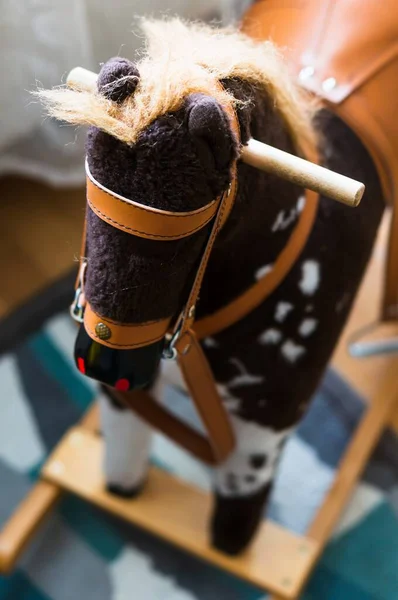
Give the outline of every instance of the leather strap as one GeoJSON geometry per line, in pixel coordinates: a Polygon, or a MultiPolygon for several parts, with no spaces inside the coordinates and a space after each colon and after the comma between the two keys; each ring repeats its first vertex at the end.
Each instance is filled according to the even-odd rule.
{"type": "Polygon", "coordinates": [[[218,461],[212,445],[207,438],[172,414],[172,413],[155,401],[149,393],[143,390],[136,390],[128,392],[120,392],[110,388],[111,394],[123,404],[127,406],[152,426],[174,441],[178,445],[183,447],[190,453],[209,465],[215,465],[218,461]]]}
{"type": "Polygon", "coordinates": [[[86,301],[84,316],[84,325],[88,334],[93,340],[113,349],[127,350],[142,347],[163,339],[167,333],[171,318],[151,322],[132,324],[120,323],[104,317],[95,312],[87,301],[86,301]]]}
{"type": "Polygon", "coordinates": [[[119,195],[107,189],[94,179],[90,172],[86,161],[87,187],[87,202],[92,211],[101,219],[116,228],[136,236],[160,241],[177,240],[191,235],[198,231],[211,221],[216,213],[219,205],[220,199],[213,201],[204,207],[193,211],[179,213],[161,210],[134,202],[119,195]]]}
{"type": "Polygon", "coordinates": [[[292,233],[288,243],[278,257],[271,271],[241,295],[214,313],[195,322],[193,328],[198,338],[201,339],[216,334],[239,321],[257,307],[273,292],[286,276],[296,261],[307,241],[316,217],[319,200],[319,196],[311,190],[306,190],[306,202],[298,223],[292,233]]]}
{"type": "Polygon", "coordinates": [[[184,353],[184,347],[178,354],[178,362],[208,436],[206,437],[190,426],[182,421],[153,399],[148,392],[137,390],[126,392],[117,392],[111,388],[112,395],[133,410],[150,424],[201,460],[211,465],[215,465],[225,461],[235,446],[235,438],[228,415],[222,403],[215,385],[213,375],[194,332],[190,331],[186,334],[190,336],[189,351],[184,353]]]}
{"type": "Polygon", "coordinates": [[[188,330],[177,344],[177,359],[186,383],[202,421],[208,432],[214,454],[215,462],[223,462],[233,450],[235,445],[235,436],[226,410],[223,404],[216,386],[212,372],[194,331],[188,330]]]}
{"type": "Polygon", "coordinates": [[[185,333],[191,329],[195,321],[195,316],[196,306],[201,286],[208,262],[215,242],[222,225],[225,210],[227,205],[232,205],[237,194],[236,171],[236,164],[234,164],[232,169],[233,173],[233,184],[223,197],[207,243],[204,251],[186,304],[177,323],[175,333],[178,327],[178,335],[180,339],[184,337],[185,333]]]}

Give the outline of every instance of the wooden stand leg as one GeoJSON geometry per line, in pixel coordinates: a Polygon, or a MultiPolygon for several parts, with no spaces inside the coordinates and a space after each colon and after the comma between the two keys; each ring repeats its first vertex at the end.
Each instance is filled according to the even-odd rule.
{"type": "Polygon", "coordinates": [[[62,489],[55,485],[46,481],[39,480],[18,507],[3,529],[0,534],[0,574],[4,575],[10,573],[19,557],[34,535],[46,516],[52,509],[62,494],[62,489]]]}
{"type": "MultiPolygon", "coordinates": [[[[0,574],[5,575],[11,572],[15,565],[19,557],[45,518],[47,516],[61,496],[62,492],[62,488],[51,482],[39,480],[33,487],[27,496],[20,504],[12,516],[0,532],[0,574]]],[[[87,412],[81,421],[82,428],[92,431],[98,430],[98,407],[94,404],[87,412]]]]}
{"type": "Polygon", "coordinates": [[[391,390],[391,385],[383,386],[380,393],[366,412],[340,464],[336,478],[324,502],[309,529],[308,536],[315,540],[324,547],[333,532],[342,511],[346,505],[368,461],[390,418],[397,401],[398,389],[391,390]]]}
{"type": "MultiPolygon", "coordinates": [[[[397,363],[394,361],[384,380],[384,384],[363,417],[346,452],[341,461],[333,484],[307,532],[307,538],[317,542],[317,555],[312,566],[315,567],[319,558],[332,534],[335,527],[376,445],[388,423],[398,398],[398,392],[396,382],[397,363]]],[[[274,595],[268,600],[284,600],[281,596],[274,595]]]]}

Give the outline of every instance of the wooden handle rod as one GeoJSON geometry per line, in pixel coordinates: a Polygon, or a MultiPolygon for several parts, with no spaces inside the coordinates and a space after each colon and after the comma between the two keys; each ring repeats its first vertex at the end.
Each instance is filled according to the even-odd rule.
{"type": "Polygon", "coordinates": [[[311,162],[251,138],[247,146],[243,147],[241,158],[245,163],[262,170],[276,175],[283,179],[302,187],[307,188],[332,199],[353,207],[357,207],[362,198],[365,188],[364,184],[311,162]]]}
{"type": "MultiPolygon", "coordinates": [[[[332,199],[354,207],[359,204],[366,186],[359,182],[264,143],[251,139],[242,150],[241,159],[246,163],[256,168],[278,176],[301,187],[307,188],[332,199]]],[[[92,91],[96,87],[97,74],[80,67],[73,68],[67,78],[67,86],[84,91],[92,91]]]]}

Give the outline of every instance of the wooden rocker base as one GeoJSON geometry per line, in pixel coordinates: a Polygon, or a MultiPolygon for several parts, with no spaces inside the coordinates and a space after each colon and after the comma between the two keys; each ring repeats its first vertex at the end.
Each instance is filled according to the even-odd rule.
{"type": "Polygon", "coordinates": [[[147,484],[142,494],[133,499],[123,499],[109,493],[105,490],[101,467],[102,457],[102,440],[97,436],[80,428],[75,428],[65,437],[43,469],[44,478],[112,513],[224,569],[265,589],[283,594],[288,598],[295,597],[309,571],[317,553],[317,543],[295,535],[268,521],[263,523],[256,539],[248,552],[237,558],[231,558],[211,548],[208,542],[208,522],[211,506],[211,499],[209,495],[160,469],[151,467],[147,484]]]}
{"type": "Polygon", "coordinates": [[[327,542],[366,464],[392,413],[397,396],[396,375],[398,361],[392,360],[384,372],[384,380],[377,395],[363,417],[340,464],[333,484],[305,537],[297,536],[270,522],[263,523],[258,535],[250,549],[240,557],[231,558],[212,549],[207,542],[207,523],[211,500],[207,494],[158,469],[152,468],[147,487],[140,497],[130,500],[118,498],[105,491],[101,471],[101,439],[94,433],[98,429],[96,407],[90,410],[80,425],[68,433],[44,466],[41,479],[22,503],[0,533],[0,575],[11,571],[23,550],[46,515],[52,508],[64,490],[74,493],[102,508],[234,574],[274,594],[270,600],[297,599],[327,542]]]}

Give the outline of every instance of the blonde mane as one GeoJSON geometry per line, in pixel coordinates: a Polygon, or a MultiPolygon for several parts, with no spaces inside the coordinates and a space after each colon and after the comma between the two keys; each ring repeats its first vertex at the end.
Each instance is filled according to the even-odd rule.
{"type": "Polygon", "coordinates": [[[119,105],[96,92],[78,91],[62,87],[38,92],[50,115],[67,122],[75,124],[93,125],[127,144],[135,144],[140,133],[161,115],[178,110],[190,93],[211,93],[221,104],[238,101],[214,82],[229,78],[237,78],[251,83],[268,93],[285,123],[298,151],[302,153],[311,154],[316,144],[315,134],[312,125],[313,106],[306,95],[296,86],[279,51],[271,41],[257,42],[237,30],[217,28],[202,24],[189,24],[176,18],[165,20],[141,20],[141,27],[146,39],[145,53],[137,64],[140,75],[139,84],[134,94],[119,105]]]}

